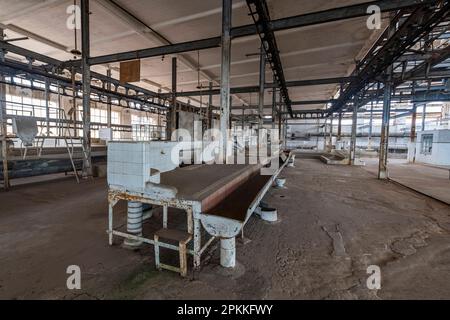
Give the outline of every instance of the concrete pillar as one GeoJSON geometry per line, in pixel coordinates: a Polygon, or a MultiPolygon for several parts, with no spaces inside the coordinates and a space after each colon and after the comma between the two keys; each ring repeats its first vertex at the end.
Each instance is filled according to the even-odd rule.
{"type": "Polygon", "coordinates": [[[91,130],[90,126],[91,122],[90,117],[91,113],[90,109],[90,105],[91,85],[90,87],[91,77],[89,61],[90,55],[90,26],[89,17],[90,13],[89,4],[89,0],[82,0],[81,2],[82,46],[82,76],[83,98],[83,117],[82,121],[83,125],[83,143],[86,155],[83,165],[83,176],[92,176],[91,157],[91,130]]]}
{"type": "Polygon", "coordinates": [[[263,128],[264,106],[264,96],[265,74],[265,64],[266,60],[265,55],[265,51],[262,43],[261,42],[260,55],[259,77],[259,90],[258,111],[258,120],[259,118],[258,127],[259,129],[263,128]]]}
{"type": "Polygon", "coordinates": [[[230,108],[230,73],[231,51],[231,33],[230,35],[231,28],[232,0],[223,0],[222,19],[222,31],[221,48],[222,52],[221,63],[221,77],[220,100],[220,129],[222,137],[221,144],[221,149],[224,162],[226,162],[228,135],[230,108]]]}
{"type": "Polygon", "coordinates": [[[391,107],[391,103],[392,83],[390,78],[386,83],[384,89],[383,108],[382,123],[380,143],[379,154],[379,162],[378,179],[387,179],[388,177],[387,165],[388,153],[389,132],[390,112],[391,107]]]}
{"type": "Polygon", "coordinates": [[[220,264],[222,267],[229,268],[234,268],[236,264],[236,256],[235,237],[231,238],[224,238],[220,239],[220,264]]]}

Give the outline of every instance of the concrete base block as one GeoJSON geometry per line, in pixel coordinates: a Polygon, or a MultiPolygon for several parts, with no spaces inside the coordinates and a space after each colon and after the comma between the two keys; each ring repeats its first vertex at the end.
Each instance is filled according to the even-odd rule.
{"type": "Polygon", "coordinates": [[[224,238],[220,240],[220,265],[225,268],[234,268],[236,264],[236,250],[235,237],[231,238],[224,238]]]}

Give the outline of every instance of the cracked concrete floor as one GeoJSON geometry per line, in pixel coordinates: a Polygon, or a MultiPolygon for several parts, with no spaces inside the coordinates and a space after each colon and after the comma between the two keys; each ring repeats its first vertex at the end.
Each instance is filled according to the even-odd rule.
{"type": "MultiPolygon", "coordinates": [[[[0,298],[41,298],[90,299],[120,298],[169,299],[185,298],[190,299],[389,299],[450,299],[450,211],[448,206],[394,184],[377,180],[363,168],[344,166],[328,166],[315,159],[297,159],[295,168],[286,168],[281,174],[287,178],[285,189],[271,189],[265,200],[269,205],[278,209],[280,221],[274,224],[266,223],[253,216],[245,229],[245,236],[252,241],[245,244],[238,242],[237,255],[238,265],[233,272],[218,268],[217,243],[212,249],[200,273],[191,273],[186,280],[173,273],[155,271],[152,246],[134,252],[125,250],[118,245],[109,248],[106,237],[106,189],[104,180],[76,185],[71,179],[21,187],[7,193],[0,193],[0,298]],[[71,264],[79,264],[82,270],[82,290],[74,292],[65,289],[65,268],[71,264]],[[381,290],[368,290],[366,284],[368,265],[378,265],[381,269],[381,290]]],[[[152,223],[159,224],[161,217],[156,213],[152,223]]]]}

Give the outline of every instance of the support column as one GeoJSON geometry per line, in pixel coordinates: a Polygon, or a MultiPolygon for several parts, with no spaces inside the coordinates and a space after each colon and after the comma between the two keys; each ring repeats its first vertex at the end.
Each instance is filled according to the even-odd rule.
{"type": "Polygon", "coordinates": [[[333,114],[331,114],[330,123],[329,142],[329,144],[330,152],[333,148],[333,114]]]}
{"type": "Polygon", "coordinates": [[[340,110],[338,118],[338,126],[337,137],[337,141],[341,141],[342,127],[342,113],[340,110]]]}
{"type": "Polygon", "coordinates": [[[416,130],[417,110],[417,104],[415,103],[414,102],[413,106],[410,137],[410,143],[408,149],[408,160],[412,162],[413,163],[415,163],[416,147],[416,130]]]}
{"type": "MultiPolygon", "coordinates": [[[[8,174],[7,153],[7,137],[6,102],[6,86],[4,83],[0,83],[0,135],[1,149],[0,154],[2,159],[3,173],[3,185],[6,191],[9,187],[9,178],[8,174]]],[[[0,28],[0,40],[4,39],[3,29],[0,28]]],[[[0,82],[3,81],[3,75],[0,74],[0,82]]]]}
{"type": "MultiPolygon", "coordinates": [[[[284,148],[286,151],[287,147],[287,116],[285,116],[283,120],[283,132],[284,148]]],[[[287,106],[285,103],[283,106],[283,113],[286,113],[287,111],[287,106]]]]}
{"type": "Polygon", "coordinates": [[[173,132],[177,129],[177,125],[176,121],[177,117],[177,106],[176,101],[177,81],[177,58],[173,56],[172,61],[172,99],[171,106],[172,104],[171,121],[170,120],[171,125],[169,139],[170,140],[171,140],[171,136],[173,132]]]}
{"type": "MultiPolygon", "coordinates": [[[[112,123],[111,119],[112,109],[112,105],[111,98],[109,95],[107,98],[107,127],[110,128],[111,128],[112,123]]],[[[107,77],[110,78],[112,77],[112,72],[110,67],[108,65],[107,73],[107,77]]],[[[110,91],[111,91],[111,82],[108,81],[107,84],[107,90],[110,91]]],[[[112,139],[112,136],[111,137],[112,139]]]]}
{"type": "Polygon", "coordinates": [[[368,145],[367,150],[372,150],[371,145],[372,141],[373,125],[373,101],[371,101],[370,117],[369,122],[368,142],[368,145]]]}
{"type": "MultiPolygon", "coordinates": [[[[276,117],[276,101],[277,91],[275,87],[273,88],[272,97],[272,129],[275,129],[276,117]]],[[[274,84],[276,81],[274,76],[273,81],[274,84]]]]}
{"type": "Polygon", "coordinates": [[[259,80],[259,90],[258,111],[258,118],[259,120],[258,125],[258,129],[262,129],[263,128],[264,114],[264,96],[265,74],[265,61],[266,63],[265,53],[263,45],[261,42],[260,55],[259,80]]]}
{"type": "Polygon", "coordinates": [[[48,79],[45,79],[45,87],[44,96],[45,102],[46,120],[46,135],[47,137],[50,136],[50,119],[49,100],[49,83],[48,79]]]}
{"type": "Polygon", "coordinates": [[[391,79],[389,74],[389,78],[385,85],[384,91],[383,106],[382,124],[381,133],[379,153],[379,164],[378,179],[387,179],[388,177],[387,165],[388,153],[389,128],[390,116],[391,102],[392,84],[391,79]]]}
{"type": "MultiPolygon", "coordinates": [[[[209,94],[208,106],[207,111],[207,121],[206,128],[207,130],[212,128],[212,101],[213,97],[212,94],[209,94]]],[[[209,82],[209,89],[211,93],[213,84],[214,83],[210,82],[209,82]]]]}
{"type": "Polygon", "coordinates": [[[423,104],[422,119],[422,126],[421,131],[425,131],[426,121],[426,112],[427,104],[425,103],[423,104]]]}
{"type": "Polygon", "coordinates": [[[357,96],[356,98],[355,96],[353,105],[352,122],[351,140],[350,143],[349,164],[352,165],[356,164],[355,163],[356,153],[356,145],[357,125],[357,112],[359,105],[359,100],[357,96]]]}
{"type": "Polygon", "coordinates": [[[414,102],[413,107],[412,117],[411,126],[410,141],[411,143],[415,143],[416,139],[416,129],[417,111],[417,104],[415,103],[414,102]]]}
{"type": "Polygon", "coordinates": [[[90,87],[91,77],[89,61],[90,55],[90,41],[89,0],[81,0],[81,7],[82,39],[82,73],[83,101],[83,117],[82,121],[83,125],[83,144],[85,152],[85,160],[83,163],[83,176],[92,176],[91,159],[91,131],[90,127],[91,121],[90,116],[91,114],[90,109],[90,105],[91,85],[90,87]]]}
{"type": "Polygon", "coordinates": [[[221,144],[221,149],[223,156],[223,161],[226,162],[228,135],[230,108],[230,72],[231,50],[231,33],[230,35],[231,27],[232,0],[223,0],[222,19],[222,32],[221,47],[222,51],[221,68],[221,77],[220,100],[220,129],[222,137],[221,144]]]}
{"type": "Polygon", "coordinates": [[[281,91],[279,95],[278,113],[278,122],[279,138],[281,142],[282,140],[282,116],[283,118],[282,111],[282,98],[281,91]]]}

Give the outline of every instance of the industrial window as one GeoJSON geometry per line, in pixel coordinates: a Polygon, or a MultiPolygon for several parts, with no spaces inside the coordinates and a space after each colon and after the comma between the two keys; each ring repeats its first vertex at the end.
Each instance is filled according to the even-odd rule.
{"type": "Polygon", "coordinates": [[[112,111],[111,114],[111,124],[116,125],[120,125],[120,112],[112,111]]]}
{"type": "Polygon", "coordinates": [[[145,116],[135,115],[133,114],[131,117],[131,124],[134,125],[156,125],[156,123],[155,119],[146,115],[145,116]]]}
{"type": "Polygon", "coordinates": [[[425,134],[423,135],[422,136],[421,149],[421,153],[424,154],[430,154],[432,153],[433,139],[433,134],[425,134]]]}
{"type": "MultiPolygon", "coordinates": [[[[91,122],[105,124],[107,124],[107,114],[108,116],[107,110],[103,109],[95,108],[91,108],[91,122]]],[[[111,111],[111,123],[114,125],[120,125],[120,112],[111,111]]],[[[82,106],[78,106],[78,119],[82,119],[82,106]]]]}

